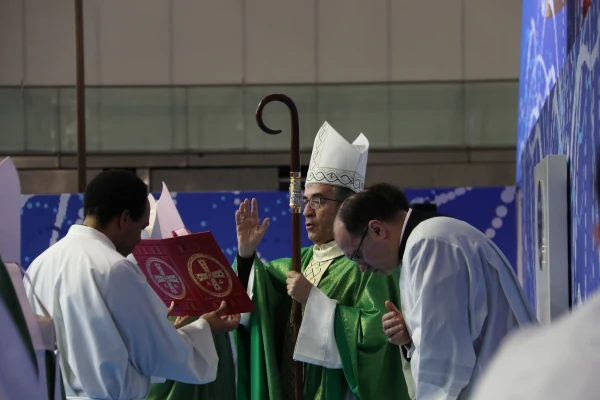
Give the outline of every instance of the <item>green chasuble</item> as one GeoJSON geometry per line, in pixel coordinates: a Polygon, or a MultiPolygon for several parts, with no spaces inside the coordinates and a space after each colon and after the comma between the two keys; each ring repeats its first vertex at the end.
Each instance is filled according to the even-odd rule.
{"type": "MultiPolygon", "coordinates": [[[[212,334],[219,359],[216,381],[203,385],[190,384],[168,380],[163,383],[151,385],[150,395],[146,399],[156,400],[236,400],[235,366],[231,344],[228,334],[212,334]]],[[[189,320],[191,323],[194,319],[189,320]]]]}
{"type": "MultiPolygon", "coordinates": [[[[370,400],[408,400],[409,396],[403,375],[401,353],[399,347],[389,343],[382,329],[382,317],[387,311],[384,304],[387,299],[399,306],[398,272],[388,277],[370,273],[361,273],[357,264],[342,256],[336,256],[317,281],[317,286],[328,298],[337,300],[334,319],[334,333],[343,369],[330,369],[311,364],[304,364],[304,400],[345,400],[349,388],[356,398],[370,400]]],[[[253,300],[257,310],[251,314],[249,323],[245,326],[240,325],[237,331],[238,379],[238,400],[285,400],[283,386],[291,382],[282,382],[281,359],[283,353],[284,335],[291,313],[291,298],[287,295],[286,286],[287,273],[291,270],[292,263],[290,258],[276,260],[265,264],[255,257],[254,263],[253,300]]],[[[301,251],[303,274],[308,267],[312,270],[313,246],[301,251]]]]}

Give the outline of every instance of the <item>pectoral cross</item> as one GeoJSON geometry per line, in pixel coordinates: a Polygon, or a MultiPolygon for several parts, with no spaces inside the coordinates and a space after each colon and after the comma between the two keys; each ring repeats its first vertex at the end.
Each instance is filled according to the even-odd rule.
{"type": "Polygon", "coordinates": [[[160,275],[154,275],[154,277],[157,283],[166,283],[169,288],[173,294],[177,294],[178,292],[174,286],[173,286],[172,282],[179,282],[176,276],[174,275],[166,275],[162,267],[159,263],[155,263],[154,265],[158,271],[159,271],[160,275]]]}
{"type": "Polygon", "coordinates": [[[200,265],[205,272],[201,273],[195,274],[198,281],[201,283],[208,280],[209,281],[208,286],[212,285],[215,290],[219,292],[224,289],[220,286],[224,281],[217,281],[217,279],[225,278],[225,273],[221,270],[215,271],[211,271],[206,263],[203,259],[198,260],[200,265]]]}

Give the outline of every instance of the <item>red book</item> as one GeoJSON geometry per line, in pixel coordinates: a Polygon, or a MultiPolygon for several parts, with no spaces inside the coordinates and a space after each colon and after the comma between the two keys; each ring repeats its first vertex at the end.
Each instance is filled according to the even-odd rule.
{"type": "Polygon", "coordinates": [[[228,314],[235,314],[255,311],[255,307],[242,284],[232,269],[218,244],[210,232],[199,233],[162,239],[142,239],[132,252],[140,268],[146,276],[151,286],[168,307],[174,300],[175,306],[171,316],[198,316],[218,309],[222,301],[226,301],[228,305],[228,314]]]}

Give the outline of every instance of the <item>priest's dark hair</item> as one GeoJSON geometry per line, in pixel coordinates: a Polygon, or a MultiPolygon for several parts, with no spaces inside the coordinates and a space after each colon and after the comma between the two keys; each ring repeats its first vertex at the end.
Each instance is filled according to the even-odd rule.
{"type": "Polygon", "coordinates": [[[132,172],[126,170],[116,169],[109,169],[101,173],[97,176],[87,185],[84,196],[84,217],[94,217],[101,226],[105,226],[114,218],[118,218],[122,215],[123,211],[128,210],[132,219],[137,222],[143,215],[147,204],[148,189],[146,184],[132,172]]]}
{"type": "Polygon", "coordinates": [[[407,211],[409,208],[409,203],[404,193],[398,188],[392,185],[384,183],[378,183],[368,187],[362,192],[355,194],[350,197],[343,203],[338,212],[337,217],[344,225],[349,234],[356,236],[362,235],[370,220],[378,220],[384,222],[390,222],[397,216],[400,211],[407,211]]]}
{"type": "Polygon", "coordinates": [[[400,207],[403,211],[408,211],[410,206],[407,198],[403,191],[399,188],[393,185],[385,183],[376,183],[368,186],[365,190],[377,193],[385,197],[392,202],[400,207]]]}

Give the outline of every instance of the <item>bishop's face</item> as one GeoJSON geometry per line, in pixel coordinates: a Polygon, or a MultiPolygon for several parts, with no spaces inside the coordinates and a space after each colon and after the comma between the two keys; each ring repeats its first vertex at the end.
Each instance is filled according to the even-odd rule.
{"type": "Polygon", "coordinates": [[[336,198],[332,186],[323,184],[311,184],[306,186],[304,193],[304,200],[305,204],[303,214],[305,218],[305,226],[310,240],[316,244],[321,245],[331,242],[334,239],[333,234],[333,224],[338,210],[341,203],[336,198]]]}

